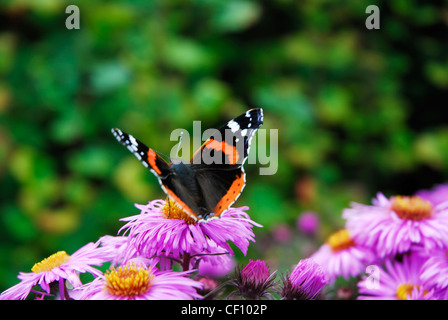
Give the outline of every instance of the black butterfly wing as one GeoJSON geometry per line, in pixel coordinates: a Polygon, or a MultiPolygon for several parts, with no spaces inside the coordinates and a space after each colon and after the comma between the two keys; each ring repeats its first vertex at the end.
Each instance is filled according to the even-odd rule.
{"type": "Polygon", "coordinates": [[[256,131],[263,123],[263,113],[262,109],[252,109],[232,120],[222,127],[206,141],[190,160],[191,166],[195,176],[197,184],[203,196],[202,206],[213,216],[219,216],[235,202],[241,193],[245,186],[246,181],[243,165],[247,158],[249,153],[250,145],[251,140],[256,131]],[[209,160],[219,160],[217,163],[209,160]]]}
{"type": "Polygon", "coordinates": [[[206,141],[190,160],[190,164],[181,163],[177,164],[168,163],[153,150],[132,136],[118,129],[112,129],[112,132],[118,141],[125,146],[149,169],[156,175],[164,192],[195,220],[208,218],[212,216],[220,216],[240,195],[245,185],[245,174],[242,166],[248,156],[251,140],[255,132],[263,123],[263,109],[251,109],[227,123],[206,141]]]}
{"type": "Polygon", "coordinates": [[[192,171],[187,168],[183,168],[181,164],[175,165],[168,163],[153,150],[137,139],[119,129],[113,128],[112,132],[117,140],[131,151],[144,166],[151,170],[158,179],[161,186],[164,191],[168,196],[172,200],[193,218],[198,219],[198,212],[201,212],[198,205],[201,197],[197,190],[194,180],[188,173],[192,171]]]}
{"type": "Polygon", "coordinates": [[[241,193],[245,186],[245,174],[243,168],[239,165],[229,165],[224,168],[210,168],[209,166],[197,165],[192,165],[192,168],[195,173],[196,181],[202,195],[201,207],[205,208],[205,213],[202,218],[206,219],[212,216],[218,217],[235,202],[241,193]]]}
{"type": "Polygon", "coordinates": [[[117,140],[119,142],[126,147],[127,147],[142,164],[149,169],[159,178],[170,173],[170,165],[153,150],[137,139],[130,135],[114,127],[111,131],[117,140]]]}
{"type": "Polygon", "coordinates": [[[217,167],[224,165],[243,165],[247,158],[249,153],[251,140],[256,131],[263,123],[263,110],[260,108],[251,109],[232,120],[218,130],[216,130],[195,153],[189,163],[196,164],[210,165],[217,167]]]}

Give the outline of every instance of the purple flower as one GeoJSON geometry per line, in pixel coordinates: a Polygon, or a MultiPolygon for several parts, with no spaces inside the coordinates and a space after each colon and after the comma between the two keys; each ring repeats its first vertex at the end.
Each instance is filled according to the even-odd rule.
{"type": "Polygon", "coordinates": [[[252,229],[254,225],[260,227],[262,226],[251,220],[248,214],[244,212],[249,207],[230,208],[218,218],[196,221],[190,217],[172,202],[170,204],[162,200],[155,200],[146,205],[135,205],[141,210],[141,214],[122,219],[122,221],[127,221],[126,225],[122,227],[129,235],[131,245],[136,248],[138,253],[147,257],[162,256],[170,256],[177,259],[186,253],[200,254],[215,253],[218,246],[224,251],[234,254],[228,242],[232,242],[246,255],[250,241],[255,241],[252,229]]]}
{"type": "Polygon", "coordinates": [[[220,293],[217,289],[219,285],[219,283],[215,280],[210,278],[204,277],[200,277],[199,279],[195,279],[199,282],[202,283],[203,286],[201,290],[198,290],[198,293],[203,296],[203,299],[210,300],[214,300],[218,297],[220,293]]]}
{"type": "Polygon", "coordinates": [[[270,276],[269,272],[269,268],[267,267],[265,262],[260,260],[252,261],[254,260],[250,259],[248,264],[243,268],[241,272],[241,276],[245,279],[246,282],[251,282],[255,284],[255,285],[259,285],[266,281],[269,277],[270,276]]]}
{"type": "Polygon", "coordinates": [[[320,225],[320,221],[319,218],[316,213],[312,212],[303,212],[297,219],[297,226],[298,230],[308,235],[314,235],[318,229],[320,225]]]}
{"type": "Polygon", "coordinates": [[[202,283],[188,278],[189,272],[158,271],[156,268],[139,263],[128,261],[128,263],[117,268],[113,267],[104,274],[100,276],[91,282],[81,287],[80,300],[183,300],[200,299],[201,297],[196,290],[202,288],[202,283]]]}
{"type": "Polygon", "coordinates": [[[386,259],[385,264],[385,270],[380,269],[375,278],[365,277],[358,284],[360,296],[357,299],[364,300],[433,300],[438,298],[434,291],[425,285],[424,281],[420,279],[422,263],[426,260],[417,254],[413,254],[409,256],[405,255],[402,262],[391,259],[386,259]]]}
{"type": "Polygon", "coordinates": [[[311,259],[301,259],[290,275],[283,279],[283,283],[282,298],[288,300],[309,300],[314,299],[317,295],[328,282],[323,268],[311,259]]]}
{"type": "Polygon", "coordinates": [[[431,253],[427,260],[423,263],[420,277],[427,287],[431,287],[435,289],[438,293],[442,295],[444,300],[448,299],[448,250],[442,249],[431,253]]]}
{"type": "Polygon", "coordinates": [[[403,253],[415,248],[420,248],[428,252],[434,249],[442,248],[448,245],[448,202],[435,206],[418,196],[397,196],[387,199],[383,194],[379,193],[371,206],[353,203],[352,208],[344,210],[343,215],[347,220],[346,227],[350,232],[355,241],[361,245],[372,248],[381,257],[403,253]]]}
{"type": "MultiPolygon", "coordinates": [[[[88,272],[96,276],[102,273],[91,265],[100,266],[110,258],[106,250],[98,247],[98,243],[89,243],[71,255],[69,255],[64,251],[60,251],[37,263],[32,268],[32,273],[26,273],[20,272],[18,277],[22,282],[8,289],[1,294],[0,299],[5,300],[12,300],[25,299],[33,288],[37,283],[49,296],[50,292],[50,284],[56,281],[59,282],[59,286],[61,293],[65,290],[65,279],[75,288],[82,285],[78,274],[88,272]]],[[[45,295],[45,293],[39,292],[40,294],[45,295]]]]}
{"type": "Polygon", "coordinates": [[[236,294],[246,299],[257,300],[266,297],[271,299],[273,290],[276,286],[276,283],[274,282],[276,271],[270,274],[269,269],[264,261],[258,260],[254,261],[249,259],[249,263],[241,270],[237,270],[235,279],[234,279],[229,283],[237,289],[231,295],[236,294]]]}
{"type": "Polygon", "coordinates": [[[358,245],[352,238],[347,229],[343,229],[334,233],[333,233],[321,247],[310,258],[319,264],[325,271],[330,283],[333,283],[336,278],[341,276],[348,280],[351,277],[355,277],[366,270],[364,269],[368,263],[372,263],[376,258],[373,252],[368,248],[358,245]]]}
{"type": "Polygon", "coordinates": [[[415,194],[426,200],[430,202],[435,206],[444,202],[448,201],[448,184],[443,184],[435,186],[432,190],[420,190],[415,194]]]}
{"type": "Polygon", "coordinates": [[[276,225],[273,229],[272,235],[275,240],[281,243],[285,243],[289,241],[291,237],[291,232],[290,227],[286,224],[283,223],[276,225]]]}
{"type": "MultiPolygon", "coordinates": [[[[223,277],[228,274],[233,270],[235,265],[235,261],[234,257],[228,254],[223,255],[206,255],[197,258],[201,261],[194,261],[195,264],[198,263],[198,275],[208,277],[212,277],[216,278],[223,277]]],[[[195,265],[192,265],[190,269],[194,269],[195,265]]]]}
{"type": "Polygon", "coordinates": [[[137,257],[138,255],[135,248],[131,245],[128,237],[122,236],[115,236],[105,235],[99,239],[99,244],[100,242],[102,248],[109,254],[111,263],[112,265],[123,264],[128,260],[137,257]]]}

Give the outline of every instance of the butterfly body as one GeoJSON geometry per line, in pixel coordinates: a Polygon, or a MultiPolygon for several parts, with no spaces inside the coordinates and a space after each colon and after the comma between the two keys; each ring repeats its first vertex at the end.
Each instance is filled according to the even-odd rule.
{"type": "Polygon", "coordinates": [[[128,148],[142,163],[146,167],[157,177],[162,188],[169,198],[173,201],[195,220],[207,220],[213,217],[218,217],[234,203],[241,193],[246,183],[243,165],[248,156],[251,140],[255,132],[263,122],[263,114],[262,109],[252,109],[229,122],[210,136],[188,162],[174,160],[167,162],[153,150],[132,136],[118,129],[112,128],[112,132],[118,141],[128,148]]]}

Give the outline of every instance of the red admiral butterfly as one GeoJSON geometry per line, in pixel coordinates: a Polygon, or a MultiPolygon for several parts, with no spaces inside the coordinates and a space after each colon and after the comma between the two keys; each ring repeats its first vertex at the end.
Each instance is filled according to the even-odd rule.
{"type": "Polygon", "coordinates": [[[245,174],[243,165],[248,156],[251,140],[255,132],[263,123],[263,109],[256,108],[250,110],[230,121],[220,129],[215,131],[195,153],[188,163],[172,160],[168,163],[153,150],[132,136],[118,129],[114,128],[112,132],[118,141],[125,146],[148,168],[156,175],[162,188],[169,198],[173,201],[195,220],[206,220],[212,217],[218,217],[236,201],[245,186],[245,174]]]}

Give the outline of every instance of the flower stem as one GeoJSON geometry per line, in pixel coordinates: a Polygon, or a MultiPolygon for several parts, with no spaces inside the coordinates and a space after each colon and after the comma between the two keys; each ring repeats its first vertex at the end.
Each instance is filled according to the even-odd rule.
{"type": "Polygon", "coordinates": [[[59,287],[60,299],[63,300],[70,300],[70,298],[67,291],[65,283],[65,279],[61,278],[59,280],[59,287]]]}
{"type": "Polygon", "coordinates": [[[190,269],[190,265],[191,255],[188,253],[184,253],[183,257],[182,264],[183,271],[188,271],[190,269]]]}

